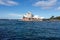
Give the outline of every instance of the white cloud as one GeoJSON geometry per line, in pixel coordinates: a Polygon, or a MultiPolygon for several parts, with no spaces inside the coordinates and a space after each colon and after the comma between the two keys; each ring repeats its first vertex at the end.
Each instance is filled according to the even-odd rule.
{"type": "Polygon", "coordinates": [[[34,15],[34,18],[39,18],[39,15],[34,15]]]}
{"type": "Polygon", "coordinates": [[[23,15],[17,14],[7,14],[10,16],[19,16],[19,17],[23,15]]]}
{"type": "Polygon", "coordinates": [[[7,14],[8,18],[13,19],[18,19],[22,18],[23,14],[18,14],[10,13],[12,14],[7,14]]]}
{"type": "Polygon", "coordinates": [[[60,7],[58,7],[57,10],[60,10],[60,7]]]}
{"type": "Polygon", "coordinates": [[[37,18],[44,19],[44,17],[40,17],[39,15],[34,15],[34,18],[37,18]]]}
{"type": "Polygon", "coordinates": [[[12,0],[0,0],[0,5],[12,6],[17,5],[18,5],[18,3],[12,0]]]}
{"type": "Polygon", "coordinates": [[[49,0],[45,1],[39,1],[34,4],[34,6],[39,6],[43,8],[49,8],[55,5],[57,1],[58,0],[49,0]]]}

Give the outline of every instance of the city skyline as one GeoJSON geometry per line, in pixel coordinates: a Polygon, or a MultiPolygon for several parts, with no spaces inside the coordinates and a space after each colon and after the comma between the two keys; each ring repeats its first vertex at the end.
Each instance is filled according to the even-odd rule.
{"type": "Polygon", "coordinates": [[[32,13],[32,14],[42,17],[46,18],[50,18],[52,16],[60,16],[60,0],[0,0],[0,19],[19,19],[20,18],[29,11],[33,12],[32,13]]]}

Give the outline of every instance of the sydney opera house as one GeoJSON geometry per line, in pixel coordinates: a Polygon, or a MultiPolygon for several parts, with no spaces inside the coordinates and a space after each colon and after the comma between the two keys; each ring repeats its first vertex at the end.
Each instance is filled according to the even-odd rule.
{"type": "Polygon", "coordinates": [[[38,16],[33,15],[31,12],[29,12],[24,15],[23,16],[22,20],[25,21],[42,21],[42,18],[38,16]]]}

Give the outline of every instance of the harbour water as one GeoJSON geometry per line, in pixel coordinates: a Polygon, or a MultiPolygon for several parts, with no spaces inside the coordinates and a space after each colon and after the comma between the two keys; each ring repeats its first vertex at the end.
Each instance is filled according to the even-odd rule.
{"type": "Polygon", "coordinates": [[[10,20],[0,20],[0,40],[60,40],[60,21],[53,21],[55,22],[51,21],[32,21],[28,22],[30,21],[26,22],[28,21],[24,21],[10,20]]]}

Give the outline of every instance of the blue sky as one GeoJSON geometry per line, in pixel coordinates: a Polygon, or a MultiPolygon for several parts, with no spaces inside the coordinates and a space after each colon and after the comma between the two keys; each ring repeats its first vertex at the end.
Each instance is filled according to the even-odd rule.
{"type": "Polygon", "coordinates": [[[41,17],[48,18],[52,16],[60,16],[60,0],[0,0],[0,19],[18,19],[22,17],[23,15],[29,11],[33,12],[32,13],[32,14],[37,15],[41,17]]]}

